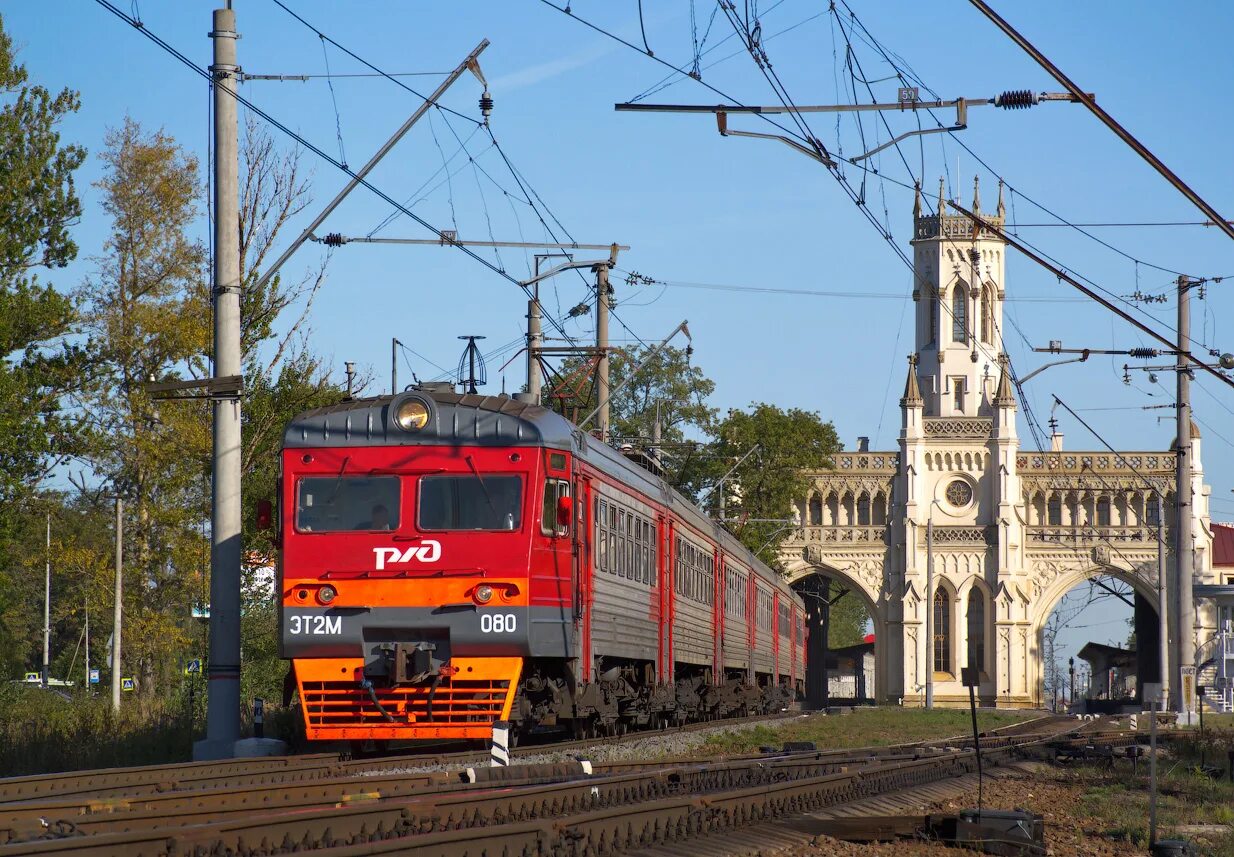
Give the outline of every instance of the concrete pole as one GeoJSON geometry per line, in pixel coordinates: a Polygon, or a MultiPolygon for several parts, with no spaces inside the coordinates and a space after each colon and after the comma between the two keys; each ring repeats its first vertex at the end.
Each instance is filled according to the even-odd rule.
{"type": "Polygon", "coordinates": [[[118,713],[120,709],[121,689],[122,619],[123,566],[123,499],[117,495],[115,499],[115,568],[113,634],[111,668],[111,684],[113,709],[118,713]]]}
{"type": "Polygon", "coordinates": [[[598,351],[598,360],[596,374],[596,388],[599,405],[597,424],[601,441],[608,442],[610,433],[609,372],[610,368],[609,345],[609,268],[607,264],[598,264],[593,269],[597,278],[596,327],[596,343],[598,351]]]}
{"type": "Polygon", "coordinates": [[[1171,653],[1170,623],[1169,619],[1171,595],[1167,585],[1168,569],[1168,546],[1166,542],[1164,497],[1158,493],[1155,497],[1157,512],[1158,571],[1159,639],[1159,675],[1163,689],[1163,699],[1171,698],[1165,695],[1171,686],[1171,671],[1170,667],[1171,653]]]}
{"type": "Polygon", "coordinates": [[[90,639],[89,616],[89,603],[87,594],[85,600],[85,691],[88,696],[91,690],[90,683],[90,639]]]}
{"type": "Polygon", "coordinates": [[[43,655],[41,681],[43,688],[47,688],[49,683],[50,641],[50,602],[51,582],[50,559],[50,510],[46,517],[45,573],[45,594],[43,640],[43,655]]]}
{"type": "Polygon", "coordinates": [[[925,709],[932,709],[934,700],[933,674],[934,670],[933,645],[934,629],[934,591],[933,536],[932,505],[927,522],[926,591],[925,595],[926,613],[925,709]]]}
{"type": "MultiPolygon", "coordinates": [[[[195,759],[230,758],[240,734],[240,630],[239,625],[241,565],[241,411],[239,397],[213,400],[213,482],[212,486],[210,620],[208,680],[207,738],[194,747],[195,759]]],[[[236,376],[242,374],[240,334],[240,289],[237,103],[233,97],[240,70],[236,63],[236,27],[233,9],[214,9],[212,38],[213,43],[215,187],[214,330],[214,377],[236,376]]]]}
{"type": "Polygon", "coordinates": [[[655,417],[652,428],[652,432],[650,452],[651,456],[656,463],[658,468],[661,460],[662,429],[661,414],[661,404],[658,399],[656,402],[655,417]]]}
{"type": "Polygon", "coordinates": [[[533,298],[528,302],[527,323],[527,357],[526,361],[527,373],[527,391],[533,403],[540,404],[542,384],[542,377],[539,360],[540,350],[543,346],[541,306],[539,300],[539,283],[533,286],[533,298]]]}
{"type": "Polygon", "coordinates": [[[1195,678],[1194,669],[1195,642],[1193,598],[1193,528],[1190,381],[1189,359],[1190,343],[1189,279],[1181,275],[1178,280],[1178,336],[1179,350],[1176,375],[1177,417],[1176,440],[1178,461],[1176,475],[1176,539],[1178,626],[1177,644],[1180,673],[1178,684],[1179,710],[1186,718],[1192,713],[1195,678]]]}

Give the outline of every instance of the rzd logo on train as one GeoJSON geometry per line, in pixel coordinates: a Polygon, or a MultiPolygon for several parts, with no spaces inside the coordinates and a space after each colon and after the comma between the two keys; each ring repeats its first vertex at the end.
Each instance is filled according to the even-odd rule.
{"type": "Polygon", "coordinates": [[[373,549],[375,557],[375,570],[382,570],[386,568],[386,564],[402,564],[414,561],[425,563],[432,563],[437,561],[441,554],[441,546],[438,541],[431,539],[425,539],[418,545],[408,547],[405,551],[392,547],[379,547],[373,549]]]}

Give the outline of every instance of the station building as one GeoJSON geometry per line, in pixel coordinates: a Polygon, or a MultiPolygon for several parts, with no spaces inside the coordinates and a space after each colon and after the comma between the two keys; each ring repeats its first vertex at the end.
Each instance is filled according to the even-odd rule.
{"type": "MultiPolygon", "coordinates": [[[[1017,398],[1004,349],[1005,242],[960,214],[948,213],[941,185],[935,214],[923,214],[919,191],[913,211],[915,342],[903,391],[898,448],[876,451],[864,447],[835,456],[833,469],[810,473],[810,489],[792,511],[798,524],[781,557],[791,579],[802,586],[814,575],[833,579],[862,599],[873,623],[876,642],[873,698],[880,703],[923,705],[927,673],[932,673],[936,706],[968,705],[968,693],[961,683],[961,667],[978,667],[980,705],[1033,708],[1043,703],[1043,627],[1062,596],[1087,578],[1110,575],[1130,585],[1136,596],[1137,674],[1141,682],[1169,681],[1160,664],[1175,661],[1177,629],[1197,649],[1216,636],[1218,616],[1213,600],[1197,597],[1195,615],[1162,622],[1160,607],[1173,599],[1173,507],[1177,454],[1172,450],[1070,450],[1059,432],[1044,440],[1044,452],[1022,442],[1017,431],[1017,398]],[[1164,558],[1159,555],[1157,494],[1165,498],[1164,558]],[[927,530],[932,529],[934,587],[927,588],[927,530]],[[933,611],[933,639],[926,638],[926,611],[933,611]]],[[[1227,583],[1214,575],[1207,486],[1204,482],[1200,433],[1192,430],[1195,586],[1227,583]]],[[[1006,221],[1001,184],[995,213],[981,216],[999,227],[1006,221]]],[[[974,190],[973,211],[981,212],[979,188],[974,190]]]]}

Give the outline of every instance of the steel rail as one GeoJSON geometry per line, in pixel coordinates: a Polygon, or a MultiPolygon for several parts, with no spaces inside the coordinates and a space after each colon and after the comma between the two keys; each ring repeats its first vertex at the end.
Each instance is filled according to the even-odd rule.
{"type": "MultiPolygon", "coordinates": [[[[213,821],[168,831],[166,814],[155,816],[119,812],[118,817],[78,818],[50,822],[46,834],[71,834],[70,838],[23,842],[17,852],[0,846],[0,853],[63,853],[85,848],[90,853],[190,853],[198,847],[251,847],[259,835],[261,848],[280,848],[290,843],[327,843],[346,833],[345,841],[364,841],[378,830],[401,837],[445,827],[477,823],[505,823],[536,812],[559,813],[562,807],[592,808],[595,801],[657,800],[682,791],[694,795],[739,787],[742,783],[765,788],[768,782],[844,774],[854,763],[862,773],[924,763],[946,767],[956,758],[971,756],[970,751],[944,751],[937,747],[914,753],[911,762],[889,757],[871,765],[853,757],[854,751],[818,751],[764,759],[706,763],[635,774],[600,772],[581,781],[557,783],[531,790],[502,788],[481,792],[463,785],[441,786],[435,793],[408,800],[388,800],[378,792],[354,793],[356,801],[373,802],[374,806],[355,806],[344,800],[307,815],[302,811],[280,811],[268,806],[248,804],[232,809],[251,817],[213,821]]],[[[994,753],[1057,737],[1058,732],[991,736],[994,753]]],[[[555,770],[525,771],[523,780],[559,777],[564,773],[558,765],[555,770]]],[[[205,811],[183,816],[185,822],[211,816],[205,811]]],[[[507,785],[516,769],[506,769],[499,785],[507,785]]],[[[1062,724],[1072,733],[1073,721],[1062,724]]],[[[1091,736],[1073,740],[1089,741],[1091,736]]]]}
{"type": "MultiPolygon", "coordinates": [[[[229,760],[221,762],[175,763],[136,767],[60,773],[0,779],[0,806],[13,802],[79,795],[112,798],[191,788],[211,788],[230,783],[238,785],[244,781],[297,782],[334,776],[351,771],[374,771],[389,767],[442,766],[487,761],[488,752],[470,751],[424,755],[413,751],[364,759],[348,759],[337,753],[299,755],[229,760]]],[[[528,745],[513,749],[511,755],[518,757],[591,748],[600,744],[620,744],[659,735],[686,733],[716,726],[768,722],[801,717],[802,712],[780,712],[775,714],[689,723],[663,730],[645,730],[607,738],[528,745]]]]}

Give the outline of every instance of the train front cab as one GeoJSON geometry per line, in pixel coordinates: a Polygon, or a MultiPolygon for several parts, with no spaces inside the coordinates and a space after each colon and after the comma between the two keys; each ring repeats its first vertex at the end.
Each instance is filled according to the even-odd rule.
{"type": "Polygon", "coordinates": [[[283,657],[291,658],[309,740],[488,739],[494,720],[509,720],[525,659],[540,651],[564,651],[572,601],[569,539],[559,538],[558,516],[570,510],[568,455],[539,448],[426,446],[413,447],[292,448],[284,451],[281,526],[283,548],[280,635],[283,657]]]}

